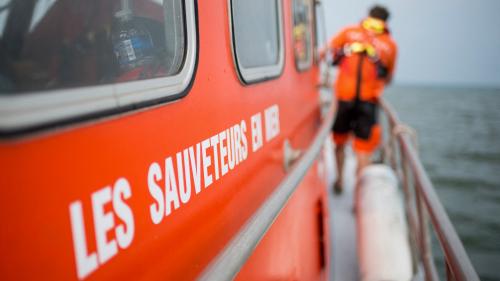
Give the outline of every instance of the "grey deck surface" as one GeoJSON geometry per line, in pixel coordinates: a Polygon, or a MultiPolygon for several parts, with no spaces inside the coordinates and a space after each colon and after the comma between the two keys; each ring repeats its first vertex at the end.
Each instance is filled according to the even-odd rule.
{"type": "MultiPolygon", "coordinates": [[[[356,239],[356,230],[355,217],[353,211],[353,203],[355,179],[355,170],[356,162],[353,154],[349,149],[346,152],[346,158],[344,170],[344,189],[343,193],[335,196],[331,190],[329,196],[330,223],[331,243],[330,280],[335,281],[355,281],[359,280],[359,272],[356,239]]],[[[329,180],[331,182],[330,187],[333,187],[333,181],[336,177],[334,172],[329,180]]],[[[333,158],[326,160],[333,162],[335,167],[335,162],[333,158]]]]}

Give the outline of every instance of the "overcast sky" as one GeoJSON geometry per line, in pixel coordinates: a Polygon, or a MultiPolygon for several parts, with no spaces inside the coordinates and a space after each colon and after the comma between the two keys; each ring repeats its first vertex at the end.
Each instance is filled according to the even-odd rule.
{"type": "Polygon", "coordinates": [[[391,12],[391,18],[389,22],[392,33],[399,46],[399,58],[396,71],[395,81],[399,84],[418,84],[464,86],[500,87],[500,0],[380,0],[376,1],[358,0],[322,0],[326,15],[327,35],[332,36],[340,30],[342,26],[358,22],[366,15],[369,7],[376,3],[383,4],[387,6],[391,12]]]}

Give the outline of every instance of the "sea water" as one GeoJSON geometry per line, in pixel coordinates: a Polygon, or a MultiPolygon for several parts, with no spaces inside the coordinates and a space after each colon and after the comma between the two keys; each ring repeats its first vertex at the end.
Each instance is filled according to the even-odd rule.
{"type": "MultiPolygon", "coordinates": [[[[419,148],[421,159],[454,226],[457,231],[474,266],[482,281],[500,280],[500,106],[500,89],[453,88],[439,87],[421,87],[395,86],[387,89],[384,95],[397,111],[401,120],[416,129],[418,134],[419,148]]],[[[435,238],[433,244],[433,251],[440,273],[444,272],[443,254],[435,238]]]]}

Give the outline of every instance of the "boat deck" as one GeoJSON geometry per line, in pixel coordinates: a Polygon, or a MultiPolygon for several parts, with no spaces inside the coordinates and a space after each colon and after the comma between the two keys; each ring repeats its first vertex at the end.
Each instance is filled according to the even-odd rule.
{"type": "MultiPolygon", "coordinates": [[[[334,195],[330,189],[329,194],[330,226],[331,255],[330,266],[331,271],[330,276],[330,281],[353,281],[360,280],[357,251],[356,224],[353,209],[354,203],[355,171],[356,161],[353,152],[347,149],[344,171],[344,189],[341,195],[334,195]]],[[[329,186],[333,186],[333,182],[336,177],[334,172],[329,179],[329,186]]],[[[336,166],[333,155],[326,160],[332,161],[334,168],[336,166]]]]}

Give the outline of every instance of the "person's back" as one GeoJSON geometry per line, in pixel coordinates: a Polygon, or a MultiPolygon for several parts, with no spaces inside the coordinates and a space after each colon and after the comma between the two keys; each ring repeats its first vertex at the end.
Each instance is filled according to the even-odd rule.
{"type": "Polygon", "coordinates": [[[384,85],[391,81],[394,70],[397,52],[397,47],[391,36],[386,24],[389,14],[385,7],[375,6],[370,11],[369,16],[357,25],[345,28],[330,41],[330,48],[333,52],[334,62],[339,68],[338,76],[334,88],[338,102],[338,108],[336,120],[333,129],[336,146],[336,156],[339,176],[335,186],[335,191],[340,191],[342,180],[341,176],[344,156],[344,147],[351,132],[355,135],[354,146],[358,162],[358,172],[370,162],[371,155],[378,145],[380,140],[380,130],[377,123],[378,98],[382,95],[384,85]]]}
{"type": "MultiPolygon", "coordinates": [[[[361,26],[353,26],[345,29],[336,37],[333,39],[331,44],[334,49],[341,49],[344,57],[340,59],[339,68],[339,73],[335,88],[338,99],[348,101],[355,99],[359,91],[359,98],[364,101],[375,101],[381,94],[384,83],[390,80],[394,67],[396,49],[396,45],[392,39],[388,31],[378,34],[366,29],[361,26]],[[367,48],[374,48],[376,52],[370,54],[366,51],[357,51],[367,48]],[[385,67],[386,74],[381,67],[385,67]]],[[[368,17],[364,22],[373,20],[368,17]]]]}

